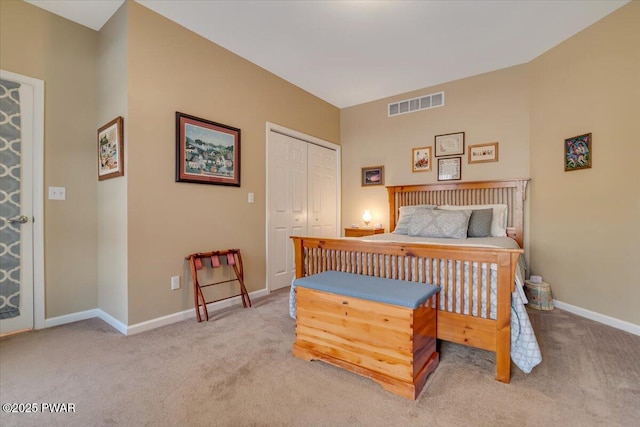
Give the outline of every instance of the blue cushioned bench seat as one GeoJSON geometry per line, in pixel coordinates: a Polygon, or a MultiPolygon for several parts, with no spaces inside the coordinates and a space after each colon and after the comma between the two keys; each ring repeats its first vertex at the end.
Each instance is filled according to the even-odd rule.
{"type": "Polygon", "coordinates": [[[413,282],[333,271],[326,271],[321,273],[297,279],[293,282],[296,287],[303,287],[315,290],[367,300],[415,309],[421,305],[434,294],[439,291],[440,287],[429,284],[422,284],[413,282]]]}

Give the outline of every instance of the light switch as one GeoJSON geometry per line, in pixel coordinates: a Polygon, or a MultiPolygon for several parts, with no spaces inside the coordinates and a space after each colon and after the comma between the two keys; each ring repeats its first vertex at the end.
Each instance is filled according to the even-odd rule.
{"type": "Polygon", "coordinates": [[[48,196],[49,200],[66,200],[66,188],[64,187],[50,187],[52,186],[48,187],[48,196]]]}
{"type": "Polygon", "coordinates": [[[252,192],[248,193],[248,203],[254,203],[254,194],[255,193],[252,192]]]}

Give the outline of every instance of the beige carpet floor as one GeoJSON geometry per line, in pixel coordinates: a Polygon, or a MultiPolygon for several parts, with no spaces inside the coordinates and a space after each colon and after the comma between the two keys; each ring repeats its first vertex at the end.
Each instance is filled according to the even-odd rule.
{"type": "Polygon", "coordinates": [[[5,403],[74,403],[75,413],[0,413],[1,426],[520,426],[640,426],[640,338],[557,309],[549,312],[529,311],[543,352],[543,363],[527,376],[513,366],[511,384],[494,382],[494,354],[446,342],[440,347],[441,363],[416,402],[389,393],[374,382],[323,363],[302,361],[290,355],[294,334],[294,321],[287,316],[287,289],[256,301],[252,309],[233,308],[215,314],[207,324],[189,320],[126,338],[98,318],[0,339],[0,402],[5,403]]]}

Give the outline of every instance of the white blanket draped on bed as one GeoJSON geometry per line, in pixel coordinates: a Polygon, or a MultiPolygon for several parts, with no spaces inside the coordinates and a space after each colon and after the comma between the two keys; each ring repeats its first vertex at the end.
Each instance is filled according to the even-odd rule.
{"type": "MultiPolygon", "coordinates": [[[[540,349],[524,305],[528,302],[524,293],[524,257],[521,256],[516,271],[516,290],[512,293],[511,308],[511,358],[518,368],[527,374],[542,361],[540,349]]],[[[421,243],[445,245],[456,245],[507,248],[518,248],[517,244],[513,239],[506,237],[472,238],[462,239],[420,238],[388,233],[362,238],[358,240],[373,241],[390,241],[406,243],[421,243]]],[[[497,288],[496,267],[492,265],[490,277],[491,284],[490,307],[490,318],[496,319],[497,288]]],[[[478,267],[477,263],[472,263],[472,276],[473,294],[476,295],[476,288],[478,281],[478,277],[484,277],[484,267],[478,267]]],[[[458,306],[455,312],[469,313],[469,301],[463,298],[463,300],[454,301],[450,300],[448,310],[452,312],[452,303],[458,306]]],[[[440,270],[449,269],[449,278],[452,268],[463,268],[468,272],[469,263],[464,263],[456,262],[454,267],[452,262],[441,262],[440,270]]],[[[292,283],[289,301],[289,312],[291,317],[295,319],[295,291],[292,283]]],[[[481,305],[486,307],[486,293],[482,291],[482,298],[481,305]]],[[[458,289],[468,283],[456,283],[458,289]]],[[[470,277],[466,273],[463,277],[470,277]]],[[[483,286],[482,279],[479,286],[483,286]]]]}

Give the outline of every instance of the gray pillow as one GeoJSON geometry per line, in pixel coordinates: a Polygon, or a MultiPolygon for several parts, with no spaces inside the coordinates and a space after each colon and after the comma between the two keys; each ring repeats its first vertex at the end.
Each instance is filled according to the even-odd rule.
{"type": "Polygon", "coordinates": [[[486,237],[491,236],[491,228],[493,213],[493,208],[484,209],[472,210],[469,222],[467,234],[468,237],[486,237]]]}
{"type": "Polygon", "coordinates": [[[449,238],[466,239],[471,210],[457,210],[453,211],[445,210],[425,210],[420,212],[420,215],[414,215],[409,226],[409,230],[408,235],[415,237],[426,237],[449,238]]]}
{"type": "Polygon", "coordinates": [[[407,235],[409,226],[414,213],[419,212],[425,209],[432,210],[437,207],[434,205],[412,205],[408,206],[404,206],[400,207],[400,215],[397,223],[393,233],[398,234],[402,234],[407,235]]]}

